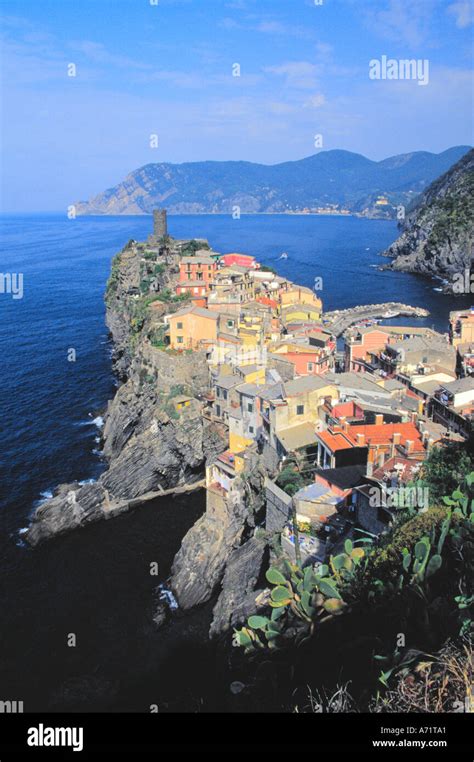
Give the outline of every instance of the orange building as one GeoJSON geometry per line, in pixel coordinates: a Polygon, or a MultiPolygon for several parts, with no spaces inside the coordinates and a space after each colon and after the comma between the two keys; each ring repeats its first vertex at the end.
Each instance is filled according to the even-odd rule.
{"type": "Polygon", "coordinates": [[[176,294],[178,295],[189,294],[193,297],[204,297],[208,294],[208,289],[206,283],[202,281],[193,281],[181,281],[177,284],[176,289],[176,294]]]}
{"type": "Polygon", "coordinates": [[[318,446],[317,463],[321,468],[337,468],[343,465],[352,465],[363,462],[380,465],[387,459],[399,455],[410,459],[423,460],[426,452],[423,443],[422,437],[414,423],[393,423],[383,424],[381,415],[376,424],[364,425],[343,423],[316,433],[316,441],[318,446]],[[359,459],[357,453],[363,454],[363,460],[359,459]]]}
{"type": "Polygon", "coordinates": [[[204,343],[208,342],[215,341],[217,337],[218,314],[202,308],[194,306],[189,306],[184,308],[173,314],[167,316],[167,321],[169,326],[170,346],[173,349],[199,349],[204,343]]]}
{"type": "Polygon", "coordinates": [[[214,258],[207,255],[184,256],[180,262],[180,285],[190,281],[196,281],[207,284],[212,281],[217,268],[217,264],[214,258]]]}

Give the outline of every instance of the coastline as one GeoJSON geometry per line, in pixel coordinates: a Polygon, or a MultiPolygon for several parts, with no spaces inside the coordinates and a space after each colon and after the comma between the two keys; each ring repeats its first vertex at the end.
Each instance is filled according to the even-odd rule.
{"type": "MultiPolygon", "coordinates": [[[[142,376],[150,370],[163,387],[170,389],[177,380],[183,381],[199,395],[208,393],[208,370],[205,356],[198,352],[180,358],[178,374],[169,373],[169,357],[167,352],[152,347],[149,342],[140,340],[138,346],[130,350],[134,337],[131,332],[133,301],[126,291],[137,283],[137,259],[125,246],[121,254],[119,291],[114,303],[106,303],[106,323],[112,339],[112,367],[120,385],[103,414],[105,425],[102,431],[102,449],[100,456],[109,465],[96,481],[73,482],[56,486],[52,497],[44,500],[33,511],[28,530],[21,535],[32,546],[53,537],[96,521],[121,515],[158,496],[192,491],[202,484],[206,458],[224,447],[225,433],[216,423],[202,418],[199,406],[195,406],[186,416],[187,433],[178,432],[168,411],[164,411],[155,390],[146,385],[142,389],[142,376]],[[163,440],[158,462],[154,461],[149,449],[150,441],[156,442],[157,432],[163,440]],[[165,452],[173,450],[178,441],[182,446],[174,463],[168,462],[165,452]],[[137,479],[136,459],[140,461],[143,479],[137,479]],[[136,428],[143,442],[133,441],[136,428]],[[124,488],[123,471],[131,474],[124,488]],[[163,476],[162,480],[156,478],[156,465],[163,476]],[[131,430],[125,438],[121,432],[128,426],[131,430]],[[193,452],[197,441],[199,453],[193,452]]],[[[360,306],[324,313],[323,318],[336,337],[358,320],[406,315],[425,318],[429,313],[425,309],[393,302],[360,306]]],[[[174,253],[168,259],[161,286],[166,287],[181,255],[174,253]]],[[[155,312],[155,317],[169,309],[176,310],[180,304],[166,303],[155,312]]]]}

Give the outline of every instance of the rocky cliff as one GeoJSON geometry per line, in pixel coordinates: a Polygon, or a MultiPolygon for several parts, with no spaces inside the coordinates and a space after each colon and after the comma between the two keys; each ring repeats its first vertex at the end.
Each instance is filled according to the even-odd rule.
{"type": "Polygon", "coordinates": [[[258,608],[258,601],[267,585],[264,574],[268,564],[271,535],[260,528],[265,508],[264,491],[265,467],[261,456],[256,452],[249,451],[246,455],[246,469],[236,480],[231,490],[226,496],[216,487],[207,490],[206,512],[187,533],[173,563],[171,581],[171,587],[182,609],[188,609],[206,602],[217,593],[217,601],[214,607],[210,633],[212,637],[229,633],[233,627],[241,623],[258,608]]]}
{"type": "Polygon", "coordinates": [[[457,279],[472,267],[474,247],[474,150],[471,150],[447,172],[431,184],[428,188],[408,211],[400,237],[384,252],[384,256],[392,257],[393,261],[388,267],[392,269],[440,277],[447,280],[449,290],[456,292],[455,284],[457,279]]]}
{"type": "Polygon", "coordinates": [[[205,353],[175,355],[173,359],[163,348],[163,314],[178,309],[183,303],[174,296],[171,289],[177,277],[179,253],[189,242],[168,241],[156,248],[130,242],[114,259],[106,293],[107,323],[114,340],[113,362],[116,373],[122,383],[104,415],[103,451],[108,467],[96,483],[82,485],[75,483],[59,486],[53,497],[37,509],[26,537],[30,544],[35,545],[52,536],[103,518],[109,518],[139,504],[142,497],[154,492],[193,483],[202,478],[206,460],[224,449],[223,433],[218,424],[212,423],[202,417],[200,396],[208,388],[208,371],[205,353]],[[183,392],[193,398],[189,407],[177,414],[172,399],[183,392]]]}

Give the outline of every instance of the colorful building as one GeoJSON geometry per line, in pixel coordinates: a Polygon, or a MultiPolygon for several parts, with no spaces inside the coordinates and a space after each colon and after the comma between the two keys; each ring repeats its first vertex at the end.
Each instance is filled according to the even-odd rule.
{"type": "Polygon", "coordinates": [[[180,283],[182,284],[191,281],[196,281],[208,284],[212,280],[217,269],[217,264],[214,258],[207,254],[200,254],[198,252],[193,256],[186,256],[181,259],[179,264],[180,276],[180,283]]]}
{"type": "Polygon", "coordinates": [[[295,304],[306,304],[317,308],[320,314],[322,309],[322,300],[309,288],[292,284],[284,290],[281,291],[280,296],[280,302],[282,307],[295,304]]]}
{"type": "Polygon", "coordinates": [[[225,267],[229,267],[235,265],[241,267],[245,267],[253,269],[257,269],[261,266],[255,259],[255,257],[248,255],[240,253],[228,253],[220,257],[220,261],[225,267]]]}
{"type": "Polygon", "coordinates": [[[176,294],[179,296],[184,294],[188,294],[194,297],[199,297],[201,298],[206,296],[208,292],[208,288],[205,282],[194,280],[196,281],[180,281],[176,286],[176,294]]]}
{"type": "Polygon", "coordinates": [[[198,349],[202,347],[204,343],[208,343],[217,339],[217,329],[218,315],[215,313],[203,308],[194,306],[189,306],[184,308],[173,314],[166,316],[165,320],[169,326],[170,348],[175,350],[186,349],[198,349]]]}
{"type": "Polygon", "coordinates": [[[450,312],[450,339],[452,344],[456,347],[460,344],[474,344],[474,307],[470,307],[472,308],[465,310],[450,312]]]}
{"type": "Polygon", "coordinates": [[[425,450],[421,434],[414,423],[383,423],[383,417],[379,416],[376,424],[363,425],[357,424],[350,425],[346,422],[316,433],[318,448],[317,463],[322,468],[337,468],[343,465],[354,465],[358,463],[379,464],[385,459],[391,458],[398,454],[404,457],[422,460],[425,456],[425,450]]]}
{"type": "Polygon", "coordinates": [[[294,365],[296,374],[300,376],[315,375],[322,375],[332,368],[333,365],[332,352],[324,349],[312,346],[307,343],[284,342],[269,350],[274,353],[282,355],[290,362],[294,365]]]}
{"type": "Polygon", "coordinates": [[[183,395],[179,395],[173,398],[173,404],[176,412],[180,412],[190,407],[193,398],[183,395]]]}
{"type": "Polygon", "coordinates": [[[370,364],[371,360],[370,353],[374,353],[383,350],[386,344],[390,343],[391,339],[390,333],[377,327],[367,327],[352,332],[349,337],[345,339],[344,350],[344,363],[346,371],[363,372],[370,369],[370,364]]]}
{"type": "Polygon", "coordinates": [[[280,313],[283,323],[288,324],[307,321],[312,322],[318,322],[321,316],[321,306],[317,304],[297,302],[283,306],[280,313]]]}

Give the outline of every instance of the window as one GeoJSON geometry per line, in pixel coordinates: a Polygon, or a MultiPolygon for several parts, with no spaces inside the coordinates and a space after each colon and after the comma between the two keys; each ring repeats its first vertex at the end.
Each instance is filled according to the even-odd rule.
{"type": "Polygon", "coordinates": [[[227,320],[227,326],[229,327],[233,327],[234,325],[234,321],[232,320],[227,320]]]}
{"type": "Polygon", "coordinates": [[[249,433],[252,434],[254,433],[254,428],[253,426],[249,426],[249,433]]]}
{"type": "Polygon", "coordinates": [[[228,395],[226,390],[223,391],[223,396],[224,400],[227,400],[227,397],[228,395]]]}
{"type": "Polygon", "coordinates": [[[216,396],[219,397],[221,396],[221,391],[219,387],[216,387],[216,396]]]}
{"type": "Polygon", "coordinates": [[[177,336],[177,342],[179,343],[183,343],[183,336],[177,336]]]}
{"type": "Polygon", "coordinates": [[[220,405],[216,405],[216,414],[219,418],[221,415],[221,409],[220,405]]]}
{"type": "Polygon", "coordinates": [[[314,364],[312,362],[308,362],[307,364],[307,368],[308,372],[313,372],[314,368],[314,364]]]}
{"type": "Polygon", "coordinates": [[[200,288],[196,287],[194,289],[194,294],[198,294],[199,293],[199,289],[200,288]]]}
{"type": "Polygon", "coordinates": [[[304,405],[297,405],[296,412],[297,415],[303,415],[304,413],[304,405]]]}
{"type": "Polygon", "coordinates": [[[247,407],[248,412],[252,413],[253,411],[253,404],[248,402],[247,407]]]}
{"type": "Polygon", "coordinates": [[[177,325],[177,330],[182,330],[183,328],[183,324],[182,322],[178,322],[177,325]]]}

